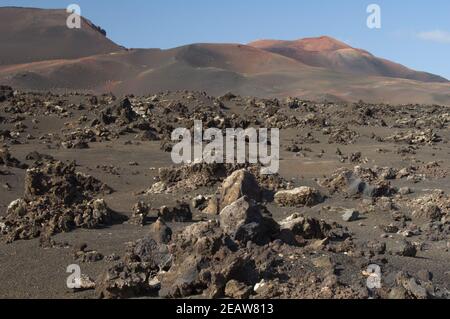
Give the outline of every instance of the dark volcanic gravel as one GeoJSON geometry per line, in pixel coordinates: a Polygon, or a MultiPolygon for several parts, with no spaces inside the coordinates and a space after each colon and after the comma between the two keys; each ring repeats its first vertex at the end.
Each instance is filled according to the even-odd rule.
{"type": "Polygon", "coordinates": [[[203,297],[212,298],[448,298],[450,286],[450,221],[449,138],[450,108],[422,105],[388,105],[319,103],[300,101],[292,108],[292,99],[285,100],[248,98],[231,95],[212,97],[200,92],[166,92],[148,96],[120,98],[108,95],[28,93],[2,88],[6,93],[0,102],[0,280],[0,298],[61,298],[203,297]],[[204,128],[233,128],[264,127],[281,129],[280,173],[272,176],[262,176],[258,167],[252,165],[198,164],[173,167],[170,154],[172,130],[179,127],[193,128],[193,119],[202,120],[204,128]],[[79,263],[83,276],[83,289],[75,291],[66,287],[67,266],[79,263]],[[375,266],[381,271],[381,285],[372,289],[367,283],[375,266]]]}

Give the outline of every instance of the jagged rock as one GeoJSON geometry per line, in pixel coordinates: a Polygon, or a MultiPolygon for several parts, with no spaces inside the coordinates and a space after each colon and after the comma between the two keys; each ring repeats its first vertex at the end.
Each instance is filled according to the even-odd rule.
{"type": "Polygon", "coordinates": [[[423,145],[427,144],[432,145],[442,141],[442,138],[435,133],[432,129],[427,129],[423,131],[416,131],[400,132],[386,138],[386,141],[403,142],[412,145],[423,145]]]}
{"type": "Polygon", "coordinates": [[[323,239],[327,238],[334,239],[344,239],[350,237],[350,235],[347,230],[336,224],[331,225],[326,223],[325,221],[319,220],[312,218],[307,218],[298,214],[293,214],[280,222],[280,229],[281,233],[288,232],[292,233],[295,236],[299,236],[305,239],[323,239]]]}
{"type": "Polygon", "coordinates": [[[394,195],[396,191],[390,184],[390,183],[380,176],[377,171],[369,168],[363,168],[359,166],[356,166],[353,171],[346,169],[341,169],[335,172],[330,178],[320,181],[320,185],[329,189],[331,193],[343,192],[349,196],[365,196],[373,198],[380,197],[388,197],[394,195]]]}
{"type": "Polygon", "coordinates": [[[404,272],[399,272],[396,277],[396,281],[397,285],[405,290],[405,299],[428,299],[432,296],[422,284],[420,281],[415,278],[404,272]]]}
{"type": "Polygon", "coordinates": [[[79,250],[81,251],[76,251],[74,254],[74,260],[84,263],[94,263],[100,261],[104,259],[103,255],[97,251],[93,250],[82,250],[84,251],[79,250]]]}
{"type": "MultiPolygon", "coordinates": [[[[178,297],[189,296],[193,294],[200,294],[203,290],[207,288],[206,278],[201,274],[202,270],[208,267],[210,259],[225,245],[225,237],[217,222],[213,221],[209,222],[200,222],[187,227],[179,234],[173,240],[171,251],[173,252],[174,260],[172,266],[168,272],[161,275],[161,287],[160,296],[165,297],[178,297]]],[[[225,283],[221,285],[223,291],[225,283]]]]}
{"type": "Polygon", "coordinates": [[[334,268],[334,265],[330,257],[328,256],[322,256],[312,259],[312,263],[313,263],[315,267],[327,269],[332,270],[330,269],[334,268]]]}
{"type": "Polygon", "coordinates": [[[244,196],[247,196],[248,198],[258,202],[261,200],[261,191],[255,176],[248,171],[244,169],[236,171],[229,176],[225,180],[222,184],[220,190],[220,209],[222,209],[229,205],[233,203],[244,196]]]}
{"type": "Polygon", "coordinates": [[[189,204],[183,202],[179,202],[174,206],[168,207],[170,206],[164,206],[160,208],[158,213],[158,217],[167,222],[188,222],[192,220],[192,212],[191,212],[189,204]]]}
{"type": "Polygon", "coordinates": [[[417,248],[411,243],[405,240],[402,241],[392,249],[392,253],[395,255],[407,257],[416,257],[417,252],[417,248]]]}
{"type": "Polygon", "coordinates": [[[235,170],[234,165],[220,164],[216,163],[212,164],[198,163],[187,165],[179,167],[167,167],[159,169],[159,181],[150,188],[148,192],[153,193],[172,192],[189,189],[194,190],[204,186],[212,186],[227,177],[230,172],[235,170]]]}
{"type": "Polygon", "coordinates": [[[109,255],[104,258],[105,261],[108,262],[113,262],[117,261],[121,259],[117,254],[113,253],[109,255]]]}
{"type": "Polygon", "coordinates": [[[252,287],[248,286],[243,283],[239,282],[235,280],[231,280],[227,282],[225,289],[225,295],[228,297],[235,299],[248,299],[252,293],[252,287]]]}
{"type": "Polygon", "coordinates": [[[112,211],[103,199],[92,199],[103,191],[111,192],[111,189],[104,184],[90,176],[75,172],[73,164],[68,166],[60,162],[52,162],[27,170],[25,178],[25,198],[17,200],[11,203],[4,219],[7,231],[3,232],[7,242],[23,239],[42,237],[42,243],[46,243],[52,235],[62,232],[67,232],[77,228],[86,228],[90,229],[103,227],[125,220],[123,216],[112,211]]]}
{"type": "Polygon", "coordinates": [[[137,114],[133,111],[131,101],[127,98],[125,98],[120,104],[117,108],[117,114],[119,118],[123,123],[128,124],[135,120],[137,116],[137,114]]]}
{"type": "Polygon", "coordinates": [[[169,248],[166,244],[157,242],[153,239],[149,237],[146,237],[135,242],[128,250],[126,257],[126,261],[131,262],[136,262],[147,263],[151,264],[152,268],[158,268],[161,270],[167,270],[171,267],[173,258],[172,254],[169,252],[169,248]]]}
{"type": "Polygon", "coordinates": [[[147,216],[148,215],[150,211],[150,207],[144,202],[140,201],[134,205],[132,209],[132,215],[128,222],[132,224],[140,226],[144,226],[147,216]]]}
{"type": "Polygon", "coordinates": [[[281,206],[294,207],[308,206],[311,207],[321,203],[324,201],[324,196],[318,191],[312,188],[308,187],[300,187],[292,190],[286,190],[280,191],[275,194],[275,202],[281,206]]]}
{"type": "Polygon", "coordinates": [[[193,208],[197,208],[201,210],[205,209],[205,203],[209,202],[208,201],[206,197],[202,195],[198,195],[192,199],[191,204],[193,208]]]}
{"type": "Polygon", "coordinates": [[[147,130],[138,134],[137,137],[140,141],[157,141],[160,139],[157,133],[154,131],[150,129],[148,130],[147,130]]]}
{"type": "Polygon", "coordinates": [[[123,217],[111,210],[107,205],[104,199],[97,199],[92,201],[87,205],[85,210],[82,215],[75,216],[74,220],[77,227],[93,229],[106,226],[111,225],[118,221],[123,220],[123,217]]]}
{"type": "Polygon", "coordinates": [[[8,149],[4,148],[1,148],[0,151],[0,165],[3,165],[9,167],[13,167],[23,169],[25,169],[29,167],[27,165],[22,163],[17,159],[13,157],[12,156],[8,149]]]}
{"type": "Polygon", "coordinates": [[[433,274],[429,271],[422,269],[423,270],[419,270],[416,275],[417,275],[418,279],[424,282],[431,282],[433,279],[433,274]]]}
{"type": "Polygon", "coordinates": [[[260,209],[253,200],[245,196],[244,196],[223,209],[219,214],[220,226],[224,232],[236,240],[244,244],[248,241],[252,241],[259,244],[263,244],[268,243],[277,231],[278,227],[277,223],[272,219],[263,215],[260,209]]]}
{"type": "Polygon", "coordinates": [[[431,203],[428,203],[419,209],[414,211],[412,215],[413,217],[421,219],[425,219],[431,221],[438,221],[442,218],[444,214],[441,210],[439,206],[436,205],[431,203]]]}
{"type": "Polygon", "coordinates": [[[46,154],[42,154],[38,152],[34,151],[29,153],[28,153],[26,157],[26,160],[37,162],[54,161],[54,157],[46,154]]]}
{"type": "Polygon", "coordinates": [[[393,288],[392,288],[388,296],[388,299],[395,300],[403,300],[407,299],[407,290],[402,287],[395,287],[393,288]]]}
{"type": "Polygon", "coordinates": [[[78,287],[73,290],[78,291],[91,290],[95,289],[96,285],[94,280],[88,276],[84,274],[82,274],[80,278],[79,285],[78,287]]]}
{"type": "Polygon", "coordinates": [[[359,215],[360,215],[358,211],[351,209],[349,210],[347,210],[342,217],[343,221],[347,222],[351,222],[356,221],[359,219],[359,215]]]}
{"type": "Polygon", "coordinates": [[[403,195],[407,195],[412,194],[412,190],[408,187],[403,187],[399,189],[399,194],[403,195]]]}
{"type": "Polygon", "coordinates": [[[53,202],[62,203],[66,205],[70,205],[78,203],[91,198],[97,194],[108,194],[112,193],[112,189],[98,180],[91,176],[80,173],[75,171],[75,163],[67,165],[61,162],[57,161],[55,162],[48,162],[42,165],[27,170],[25,178],[25,199],[32,199],[37,196],[49,196],[53,202]]]}
{"type": "Polygon", "coordinates": [[[163,219],[159,218],[156,222],[152,224],[150,228],[150,232],[149,236],[158,243],[167,244],[171,241],[172,236],[172,232],[171,228],[166,225],[163,219]]]}
{"type": "Polygon", "coordinates": [[[207,207],[203,210],[203,213],[208,214],[214,215],[218,215],[219,213],[219,206],[218,199],[216,196],[212,196],[208,202],[208,203],[207,207]]]}
{"type": "Polygon", "coordinates": [[[152,280],[160,270],[151,263],[145,263],[137,262],[135,263],[120,263],[111,267],[101,275],[97,279],[95,283],[96,289],[96,297],[104,299],[121,299],[137,297],[145,295],[157,294],[157,290],[152,283],[152,280]]]}

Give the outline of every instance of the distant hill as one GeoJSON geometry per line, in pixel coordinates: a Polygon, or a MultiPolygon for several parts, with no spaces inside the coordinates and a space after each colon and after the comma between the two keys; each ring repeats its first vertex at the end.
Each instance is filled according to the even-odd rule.
{"type": "Polygon", "coordinates": [[[82,18],[82,25],[81,29],[69,29],[66,25],[66,20],[69,14],[64,10],[54,10],[27,8],[5,7],[0,9],[0,29],[1,35],[0,65],[15,64],[57,59],[71,59],[106,53],[121,50],[122,48],[107,38],[96,26],[86,19],[82,18]]]}
{"type": "Polygon", "coordinates": [[[364,50],[356,49],[329,37],[312,38],[295,41],[258,41],[249,45],[237,44],[193,44],[167,50],[155,49],[125,49],[111,41],[92,23],[83,19],[82,29],[67,29],[66,24],[67,13],[63,10],[22,9],[18,8],[0,8],[0,32],[4,36],[0,52],[0,83],[26,90],[56,90],[87,91],[95,93],[112,92],[118,94],[150,94],[157,91],[174,90],[190,90],[205,91],[213,95],[219,95],[231,92],[241,95],[267,97],[297,96],[304,99],[325,100],[381,102],[400,104],[413,103],[450,105],[450,83],[441,77],[411,70],[398,64],[377,58],[364,50]]]}
{"type": "Polygon", "coordinates": [[[307,38],[294,41],[268,40],[262,40],[250,43],[250,46],[292,58],[307,65],[326,68],[335,71],[361,75],[379,76],[408,79],[426,82],[448,82],[448,80],[442,77],[430,73],[414,71],[400,64],[376,57],[364,50],[354,48],[344,43],[330,37],[324,36],[316,38],[307,38]]]}

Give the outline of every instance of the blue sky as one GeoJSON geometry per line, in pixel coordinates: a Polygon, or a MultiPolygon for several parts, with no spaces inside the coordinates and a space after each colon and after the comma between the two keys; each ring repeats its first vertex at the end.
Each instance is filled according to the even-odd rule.
{"type": "Polygon", "coordinates": [[[406,65],[415,69],[435,73],[450,78],[450,0],[410,0],[406,1],[386,0],[203,0],[129,0],[125,1],[113,0],[0,0],[0,6],[20,6],[50,8],[64,8],[73,3],[79,4],[83,15],[107,30],[109,37],[116,42],[127,47],[151,47],[168,48],[195,42],[221,42],[246,43],[256,39],[294,39],[312,36],[328,35],[344,41],[355,47],[366,49],[374,54],[406,65]],[[377,30],[367,28],[366,23],[367,16],[366,9],[372,2],[381,6],[382,28],[377,30]]]}

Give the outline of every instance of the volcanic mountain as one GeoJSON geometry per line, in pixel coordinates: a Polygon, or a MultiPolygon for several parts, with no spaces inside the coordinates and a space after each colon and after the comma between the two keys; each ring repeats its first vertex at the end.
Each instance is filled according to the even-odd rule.
{"type": "Polygon", "coordinates": [[[108,39],[101,28],[83,18],[82,29],[69,29],[66,25],[67,14],[65,10],[51,10],[16,8],[0,8],[0,32],[4,35],[0,45],[0,83],[27,90],[52,90],[85,91],[95,93],[112,92],[116,94],[150,94],[158,91],[173,90],[188,90],[205,91],[213,95],[220,95],[231,91],[236,94],[269,97],[297,96],[306,99],[399,103],[450,104],[450,83],[442,77],[422,72],[414,71],[395,63],[375,57],[366,51],[354,48],[328,37],[313,38],[295,41],[258,41],[249,45],[237,44],[194,44],[166,50],[156,49],[126,49],[108,39]]]}
{"type": "Polygon", "coordinates": [[[425,72],[418,72],[396,63],[376,57],[370,53],[361,49],[357,49],[337,40],[326,36],[315,38],[307,38],[294,41],[268,40],[262,40],[253,42],[248,45],[288,57],[292,58],[307,65],[326,68],[334,71],[360,75],[400,78],[415,80],[425,82],[449,82],[445,78],[425,72]]]}
{"type": "Polygon", "coordinates": [[[70,29],[66,26],[66,22],[68,15],[65,10],[49,10],[29,8],[4,7],[0,9],[0,28],[2,36],[0,46],[0,65],[24,63],[56,59],[71,59],[106,53],[119,50],[122,49],[106,37],[104,31],[86,19],[82,18],[81,29],[70,29]]]}

